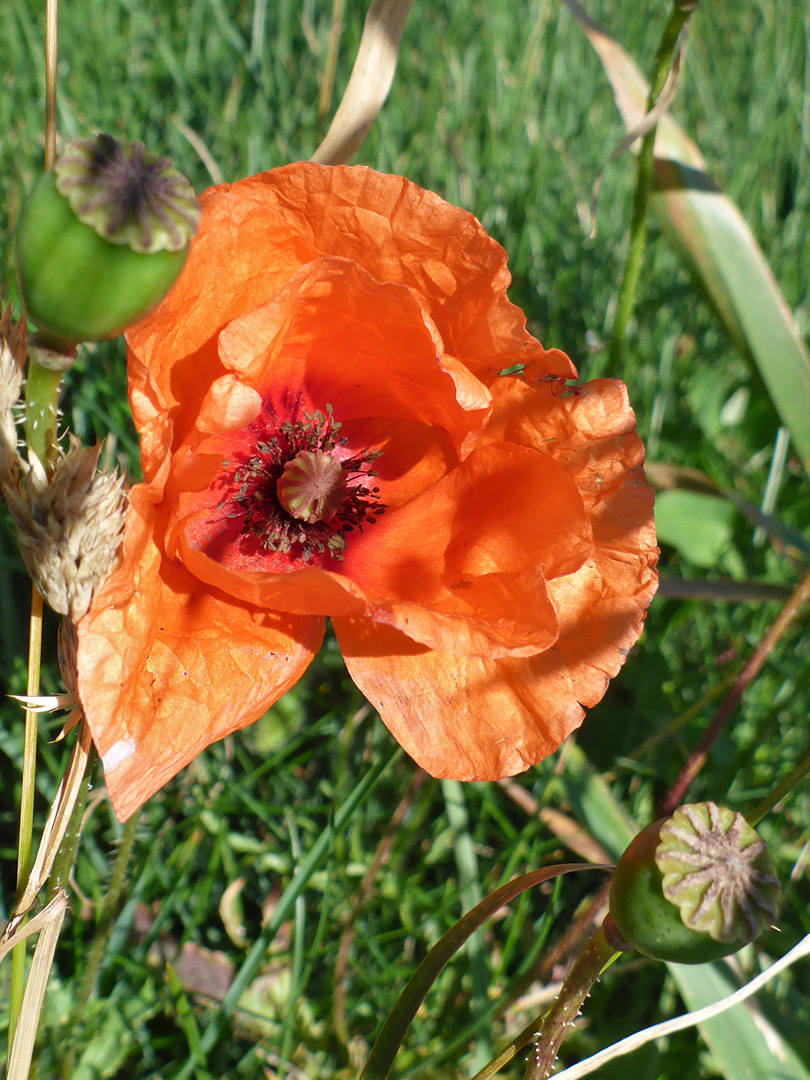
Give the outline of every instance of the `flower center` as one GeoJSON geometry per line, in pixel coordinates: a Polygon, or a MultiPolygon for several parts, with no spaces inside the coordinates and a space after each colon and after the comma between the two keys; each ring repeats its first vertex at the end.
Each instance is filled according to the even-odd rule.
{"type": "Polygon", "coordinates": [[[343,508],[347,492],[346,475],[339,461],[328,453],[321,450],[303,450],[285,464],[276,486],[277,497],[280,504],[291,516],[308,523],[328,522],[343,508]]]}
{"type": "Polygon", "coordinates": [[[348,457],[340,453],[347,440],[336,438],[341,425],[333,419],[331,406],[327,405],[325,413],[318,411],[282,424],[274,434],[257,442],[253,454],[232,473],[237,492],[226,500],[232,508],[227,516],[243,518],[241,533],[258,537],[264,551],[288,553],[296,546],[305,562],[315,553],[326,554],[333,560],[342,561],[346,545],[345,534],[373,523],[387,508],[378,500],[379,488],[369,485],[369,480],[377,475],[370,466],[380,452],[367,449],[348,457]]]}

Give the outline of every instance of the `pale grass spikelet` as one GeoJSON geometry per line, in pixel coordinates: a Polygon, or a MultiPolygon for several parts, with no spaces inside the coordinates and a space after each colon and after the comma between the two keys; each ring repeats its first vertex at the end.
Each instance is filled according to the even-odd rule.
{"type": "Polygon", "coordinates": [[[17,529],[18,542],[24,563],[41,594],[52,609],[76,622],[86,613],[95,591],[114,569],[122,539],[127,499],[121,475],[95,472],[102,444],[83,449],[73,438],[67,453],[57,461],[53,474],[49,479],[39,460],[32,454],[22,487],[5,489],[6,500],[17,529]]]}
{"type": "Polygon", "coordinates": [[[17,482],[22,465],[17,449],[17,429],[13,411],[20,395],[23,376],[23,366],[26,354],[25,325],[23,319],[15,325],[12,321],[10,306],[0,313],[0,485],[4,488],[17,482]]]}

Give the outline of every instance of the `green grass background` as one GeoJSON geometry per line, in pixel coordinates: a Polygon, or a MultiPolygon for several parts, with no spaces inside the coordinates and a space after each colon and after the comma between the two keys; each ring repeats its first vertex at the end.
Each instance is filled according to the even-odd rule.
{"type": "MultiPolygon", "coordinates": [[[[75,868],[73,915],[65,924],[48,1001],[39,1076],[55,1077],[71,1043],[78,1052],[77,1078],[177,1076],[217,1015],[215,971],[237,969],[291,877],[368,769],[394,752],[393,741],[349,681],[335,646],[328,644],[300,684],[252,728],[211,748],[149,803],[141,817],[122,910],[116,919],[93,1001],[78,1019],[70,1011],[122,831],[104,799],[94,800],[75,868]]],[[[355,160],[412,179],[475,213],[510,254],[513,300],[524,308],[535,336],[570,353],[584,378],[599,371],[624,255],[633,177],[629,155],[609,167],[602,183],[597,237],[587,239],[582,219],[593,179],[623,132],[600,62],[557,0],[414,0],[391,97],[355,160]]],[[[226,1022],[195,1076],[353,1078],[395,996],[429,945],[478,897],[516,874],[570,855],[557,838],[494,785],[450,786],[428,779],[413,792],[414,765],[399,754],[329,848],[270,944],[234,1022],[226,1022]],[[347,926],[354,934],[337,994],[334,968],[347,926]],[[357,889],[377,852],[381,865],[359,903],[357,889]],[[410,799],[402,824],[390,831],[390,817],[403,798],[410,799]],[[335,1003],[345,994],[345,1028],[335,1021],[335,1003]]],[[[227,180],[311,155],[327,127],[316,106],[331,18],[331,0],[64,0],[60,14],[58,125],[65,139],[99,128],[168,152],[200,190],[212,179],[177,121],[197,134],[227,180]]],[[[740,207],[770,262],[805,337],[810,325],[810,16],[802,0],[722,5],[703,0],[697,11],[673,115],[699,144],[710,170],[740,207]]],[[[773,408],[655,221],[622,372],[652,459],[701,468],[717,483],[760,503],[778,425],[773,408]]],[[[709,704],[673,733],[667,727],[737,669],[779,610],[774,604],[699,603],[658,598],[652,604],[644,638],[576,739],[627,810],[644,822],[712,715],[709,704]]],[[[564,929],[595,882],[587,874],[522,898],[442,975],[397,1062],[398,1077],[469,1077],[503,1036],[530,1016],[511,1005],[507,1019],[488,1017],[564,929]]],[[[718,743],[692,792],[746,811],[799,761],[808,742],[808,633],[801,623],[788,632],[718,743]]],[[[0,245],[6,296],[15,297],[11,236],[23,201],[42,164],[43,12],[34,0],[2,0],[0,15],[0,245]]],[[[569,1061],[683,1007],[662,966],[634,961],[618,964],[591,997],[562,1057],[569,1061]]],[[[138,449],[127,411],[122,345],[110,342],[86,353],[71,375],[64,401],[65,422],[87,441],[111,432],[134,477],[138,449]]],[[[810,799],[806,785],[793,792],[763,826],[787,889],[780,930],[761,939],[764,955],[779,955],[810,929],[806,860],[810,799]]],[[[748,578],[791,587],[803,567],[754,538],[751,525],[734,513],[712,566],[695,563],[687,542],[663,549],[662,570],[671,576],[748,578]]],[[[6,522],[0,540],[0,690],[22,693],[29,590],[6,522]]],[[[23,720],[16,705],[0,705],[0,922],[12,907],[23,720]]],[[[602,1070],[604,1078],[703,1078],[718,1074],[701,1038],[687,1033],[602,1070]]],[[[666,14],[666,3],[589,0],[588,9],[648,70],[666,14]]],[[[778,981],[768,1016],[810,1068],[810,971],[806,963],[778,981]]],[[[806,532],[810,508],[807,478],[789,455],[774,514],[784,523],[806,532]]],[[[540,804],[566,809],[559,753],[519,779],[540,804]]],[[[65,746],[47,743],[59,726],[43,723],[37,809],[41,821],[64,764],[65,746]]],[[[365,3],[346,0],[334,105],[348,77],[362,27],[365,3]]],[[[0,966],[0,1026],[3,1021],[8,962],[0,966]]],[[[750,949],[740,960],[749,974],[763,961],[750,949]]],[[[46,622],[46,648],[52,656],[56,624],[46,622]]],[[[44,684],[57,689],[55,668],[48,665],[44,684]]]]}

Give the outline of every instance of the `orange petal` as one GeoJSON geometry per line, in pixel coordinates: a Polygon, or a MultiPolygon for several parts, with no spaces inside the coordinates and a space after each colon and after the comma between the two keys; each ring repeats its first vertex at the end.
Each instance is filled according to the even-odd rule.
{"type": "Polygon", "coordinates": [[[547,588],[560,623],[560,637],[553,648],[567,663],[579,702],[590,707],[598,702],[640,634],[646,610],[657,586],[656,564],[657,554],[652,512],[653,496],[643,474],[644,447],[635,433],[635,418],[628,404],[626,388],[617,380],[597,380],[571,389],[549,382],[531,385],[509,377],[493,387],[495,404],[486,434],[489,439],[506,437],[529,446],[543,446],[564,464],[577,485],[593,529],[594,552],[575,573],[548,581],[547,588]]]}
{"type": "Polygon", "coordinates": [[[125,588],[126,572],[104,588],[90,612],[78,624],[77,670],[80,701],[105,770],[105,777],[117,816],[123,820],[210,743],[254,721],[300,677],[320,644],[322,620],[279,616],[236,603],[203,588],[181,565],[162,558],[149,533],[155,529],[154,515],[142,484],[128,519],[128,532],[138,540],[127,548],[129,589],[125,588]],[[128,592],[132,594],[128,602],[113,604],[128,592]]]}
{"type": "Polygon", "coordinates": [[[487,574],[516,574],[535,567],[548,577],[577,569],[592,551],[591,529],[572,477],[552,457],[515,444],[497,443],[475,450],[464,462],[429,489],[394,512],[386,514],[347,549],[344,572],[372,596],[429,601],[438,586],[449,589],[487,574]]]}
{"type": "Polygon", "coordinates": [[[156,310],[126,334],[131,350],[150,371],[154,395],[167,409],[193,398],[202,378],[206,385],[215,377],[216,357],[210,343],[227,322],[269,300],[299,267],[323,255],[352,259],[378,282],[400,284],[412,290],[443,338],[446,350],[490,381],[502,368],[518,363],[534,363],[542,373],[574,378],[575,370],[563,352],[545,349],[526,332],[524,315],[505,298],[510,281],[505,253],[473,216],[400,177],[380,174],[361,166],[331,167],[301,162],[203,192],[201,224],[181,276],[156,310]]]}
{"type": "Polygon", "coordinates": [[[574,378],[576,373],[569,359],[555,349],[548,352],[526,332],[524,314],[505,298],[510,281],[504,249],[489,237],[475,217],[400,177],[383,175],[362,167],[327,167],[298,163],[248,180],[251,197],[267,208],[268,215],[282,215],[285,229],[300,232],[302,262],[308,247],[311,256],[336,254],[356,261],[378,281],[404,284],[416,294],[442,336],[446,350],[488,381],[506,366],[534,361],[544,372],[574,378]]]}
{"type": "Polygon", "coordinates": [[[230,322],[220,335],[219,350],[223,365],[278,402],[283,396],[302,401],[302,408],[324,409],[329,404],[340,422],[361,417],[388,417],[422,422],[445,428],[458,445],[482,424],[491,396],[481,383],[468,373],[462,380],[452,364],[444,363],[441,340],[436,341],[417,300],[405,287],[377,283],[364,269],[346,259],[320,258],[300,270],[267,303],[230,322]]]}
{"type": "Polygon", "coordinates": [[[258,415],[261,409],[261,397],[257,391],[229,373],[215,380],[210,386],[202,403],[195,425],[200,432],[209,433],[218,433],[236,431],[251,423],[258,415]]]}
{"type": "Polygon", "coordinates": [[[479,656],[528,656],[548,648],[558,637],[557,619],[546,592],[543,575],[573,572],[593,552],[591,530],[573,480],[554,459],[524,447],[499,442],[473,452],[463,463],[424,493],[382,518],[348,545],[343,569],[370,600],[366,613],[372,619],[398,628],[419,642],[444,651],[479,656]]]}
{"type": "Polygon", "coordinates": [[[492,780],[517,774],[553,752],[573,729],[581,723],[584,713],[576,699],[564,662],[552,649],[529,659],[484,659],[450,655],[425,648],[395,630],[376,626],[364,619],[334,619],[334,626],[350,675],[405,750],[433,776],[469,780],[492,780]]]}
{"type": "Polygon", "coordinates": [[[581,394],[571,400],[570,409],[576,426],[567,442],[566,459],[582,493],[594,529],[595,555],[574,575],[550,583],[549,590],[561,621],[561,636],[555,647],[569,667],[579,701],[590,707],[602,698],[610,678],[615,675],[640,634],[646,610],[657,588],[656,567],[658,552],[653,521],[653,494],[643,474],[644,447],[635,433],[635,422],[624,385],[612,379],[586,384],[581,394]]]}
{"type": "Polygon", "coordinates": [[[366,616],[379,623],[394,627],[420,643],[448,653],[475,657],[530,656],[548,648],[556,641],[559,632],[554,608],[550,601],[542,575],[535,570],[521,575],[486,575],[464,582],[429,600],[420,602],[396,601],[385,604],[370,601],[366,608],[366,616]]]}

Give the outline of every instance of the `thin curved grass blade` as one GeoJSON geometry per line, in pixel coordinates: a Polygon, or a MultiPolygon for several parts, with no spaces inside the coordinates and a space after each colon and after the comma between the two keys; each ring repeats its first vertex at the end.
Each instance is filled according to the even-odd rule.
{"type": "Polygon", "coordinates": [[[608,866],[576,863],[544,867],[519,877],[496,890],[460,919],[430,950],[418,967],[405,987],[385,1023],[373,1047],[359,1080],[385,1080],[411,1023],[431,986],[446,965],[475,931],[480,927],[500,908],[531,887],[564,874],[593,869],[610,870],[608,866]]]}
{"type": "MultiPolygon", "coordinates": [[[[754,362],[783,425],[787,428],[806,469],[810,469],[810,354],[771,270],[752,233],[735,204],[721,190],[705,170],[705,163],[697,146],[669,116],[661,117],[655,140],[654,189],[650,204],[674,233],[694,273],[708,295],[737,347],[754,362]]],[[[633,129],[644,115],[648,89],[646,81],[628,54],[587,16],[576,0],[564,0],[598,55],[613,89],[614,97],[626,128],[633,129]]]]}

